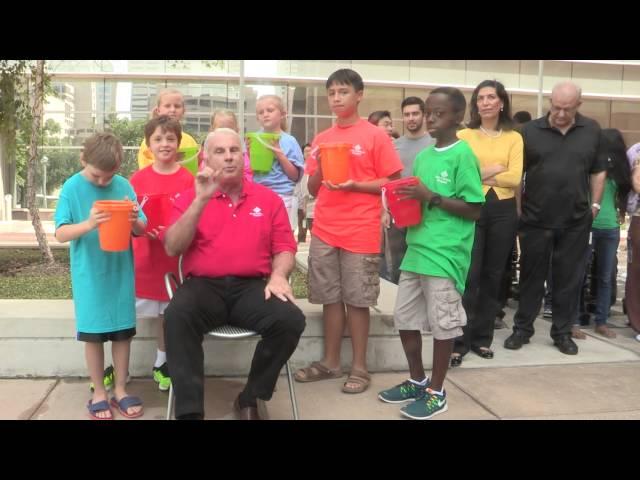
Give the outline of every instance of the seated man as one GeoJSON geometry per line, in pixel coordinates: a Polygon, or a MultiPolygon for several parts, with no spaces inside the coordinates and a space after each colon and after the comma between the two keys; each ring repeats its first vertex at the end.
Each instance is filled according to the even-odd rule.
{"type": "Polygon", "coordinates": [[[176,396],[176,419],[204,419],[204,356],[202,343],[204,334],[217,326],[228,324],[253,330],[263,336],[256,348],[247,384],[234,403],[236,415],[243,419],[259,419],[256,399],[270,400],[280,371],[296,348],[305,326],[305,317],[294,303],[292,291],[287,279],[294,266],[296,245],[283,201],[268,188],[243,180],[243,158],[240,136],[231,129],[221,128],[209,134],[205,143],[208,156],[203,170],[197,174],[194,188],[177,196],[170,224],[163,237],[166,252],[171,256],[183,254],[184,283],[176,292],[165,312],[167,361],[176,396]]]}

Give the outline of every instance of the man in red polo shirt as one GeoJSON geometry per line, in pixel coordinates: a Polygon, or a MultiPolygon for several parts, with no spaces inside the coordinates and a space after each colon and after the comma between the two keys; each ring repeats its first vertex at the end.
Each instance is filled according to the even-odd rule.
{"type": "Polygon", "coordinates": [[[288,277],[295,264],[296,245],[283,201],[268,188],[243,180],[243,162],[241,140],[234,130],[220,128],[209,134],[205,143],[207,154],[206,167],[196,176],[195,187],[177,196],[170,225],[163,237],[166,252],[171,256],[183,254],[183,271],[186,279],[165,311],[167,359],[176,397],[176,419],[204,419],[204,370],[202,341],[205,333],[224,323],[254,330],[263,336],[257,345],[246,386],[233,405],[241,419],[259,419],[255,399],[270,400],[280,371],[294,351],[305,326],[305,317],[295,304],[288,277]]]}

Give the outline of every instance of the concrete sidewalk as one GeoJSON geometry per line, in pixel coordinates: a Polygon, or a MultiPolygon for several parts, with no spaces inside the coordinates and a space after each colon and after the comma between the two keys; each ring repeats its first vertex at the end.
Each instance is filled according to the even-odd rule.
{"type": "MultiPolygon", "coordinates": [[[[38,248],[38,244],[35,235],[33,226],[30,221],[21,221],[15,220],[13,221],[0,221],[0,248],[38,248]]],[[[70,243],[61,243],[56,240],[54,234],[55,230],[53,221],[42,221],[43,227],[46,233],[49,244],[51,248],[68,248],[70,243]]]]}
{"type": "MultiPolygon", "coordinates": [[[[596,335],[592,329],[584,329],[588,339],[578,342],[580,353],[576,356],[563,355],[554,348],[548,335],[550,323],[540,318],[536,321],[536,333],[530,344],[517,351],[504,350],[502,343],[510,330],[497,330],[493,347],[496,353],[494,360],[485,360],[471,353],[466,356],[461,367],[449,370],[445,386],[450,410],[434,419],[440,420],[553,419],[640,419],[640,344],[634,340],[632,330],[624,325],[623,317],[613,317],[612,325],[618,336],[611,340],[596,335]]],[[[295,384],[300,418],[306,420],[397,420],[402,419],[398,411],[401,405],[390,405],[377,400],[377,392],[406,380],[408,372],[374,372],[371,386],[365,393],[358,395],[345,395],[339,389],[346,378],[295,384]]],[[[86,419],[86,404],[90,397],[87,378],[0,379],[0,419],[86,419]]],[[[206,419],[232,419],[232,402],[243,387],[245,377],[207,377],[205,392],[206,419]]],[[[139,395],[145,401],[145,414],[142,420],[165,419],[167,394],[159,391],[150,377],[133,378],[128,388],[130,394],[139,395]]],[[[274,397],[265,405],[270,419],[282,420],[293,419],[286,378],[281,375],[274,397]]],[[[508,308],[507,323],[511,324],[514,311],[508,308]]],[[[427,369],[432,358],[424,358],[427,369]]]]}
{"type": "MultiPolygon", "coordinates": [[[[634,340],[632,330],[627,326],[618,301],[610,321],[618,338],[606,339],[594,333],[592,327],[584,329],[588,339],[577,342],[580,352],[575,356],[562,355],[553,345],[549,337],[550,323],[539,317],[535,322],[536,335],[519,351],[506,350],[502,346],[511,329],[496,330],[493,346],[495,359],[485,360],[471,353],[466,356],[461,367],[449,370],[445,384],[450,409],[435,420],[518,419],[640,419],[640,343],[634,340]]],[[[73,339],[73,319],[70,301],[5,301],[0,312],[3,328],[0,334],[0,357],[7,373],[15,366],[22,372],[0,380],[0,419],[86,419],[86,404],[90,397],[88,379],[76,377],[32,378],[15,378],[15,375],[33,375],[36,364],[43,370],[80,373],[85,371],[81,344],[73,339]]],[[[385,404],[377,399],[377,392],[406,380],[407,371],[392,371],[406,365],[399,339],[390,328],[396,287],[383,281],[378,305],[372,309],[372,323],[368,365],[373,370],[371,387],[361,395],[345,395],[339,389],[346,378],[295,384],[300,418],[304,420],[339,419],[399,420],[399,405],[385,404]]],[[[129,393],[141,397],[146,405],[143,420],[165,419],[167,394],[159,391],[149,375],[155,348],[150,325],[142,321],[132,351],[131,371],[135,376],[128,388],[129,393]]],[[[206,419],[232,419],[232,403],[246,380],[243,376],[207,377],[205,388],[206,419]]],[[[228,375],[232,368],[241,369],[248,367],[252,345],[232,342],[228,345],[209,343],[205,360],[228,375]]],[[[304,365],[321,354],[321,308],[306,304],[307,324],[306,335],[292,358],[293,368],[304,365]]],[[[270,419],[285,420],[292,418],[286,378],[282,376],[272,399],[265,405],[270,419]]],[[[9,225],[0,221],[0,245],[7,244],[11,238],[22,246],[36,247],[30,222],[9,225]]],[[[431,369],[432,341],[429,335],[423,339],[423,357],[426,369],[431,369]]],[[[299,245],[299,266],[306,263],[308,243],[299,245]]],[[[507,308],[505,322],[511,327],[514,309],[507,308]]],[[[350,343],[345,339],[343,358],[350,359],[350,343]]],[[[49,234],[53,232],[53,222],[48,222],[45,227],[49,234]]],[[[619,281],[625,277],[625,266],[622,262],[619,281]]]]}

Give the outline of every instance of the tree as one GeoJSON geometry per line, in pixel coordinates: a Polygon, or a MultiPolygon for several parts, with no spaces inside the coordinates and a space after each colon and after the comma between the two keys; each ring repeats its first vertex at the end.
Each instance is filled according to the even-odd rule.
{"type": "MultiPolygon", "coordinates": [[[[42,144],[48,158],[48,162],[46,184],[47,188],[46,195],[51,194],[63,184],[68,178],[81,169],[81,165],[79,159],[79,150],[71,148],[73,143],[71,138],[67,137],[60,139],[58,135],[61,130],[60,124],[49,118],[45,123],[42,130],[43,134],[42,144]],[[61,147],[71,147],[68,149],[45,149],[50,146],[61,147]]],[[[42,185],[42,165],[36,170],[35,185],[38,186],[42,185]]]]}
{"type": "MultiPolygon", "coordinates": [[[[105,129],[110,131],[119,138],[123,146],[132,146],[139,147],[144,137],[144,127],[147,122],[146,120],[130,120],[126,118],[117,118],[117,114],[111,114],[106,118],[105,125],[105,129]]],[[[120,170],[119,174],[128,178],[138,169],[137,157],[138,149],[134,150],[125,150],[125,158],[120,170]]]]}
{"type": "Polygon", "coordinates": [[[30,112],[28,98],[28,84],[26,75],[29,70],[29,62],[24,60],[0,60],[0,203],[3,203],[5,193],[15,196],[14,185],[13,181],[15,177],[17,169],[16,157],[17,133],[30,125],[30,112]]]}
{"type": "Polygon", "coordinates": [[[34,84],[33,88],[31,113],[32,121],[30,134],[29,154],[27,166],[27,195],[28,207],[36,236],[41,252],[45,261],[51,266],[55,261],[48,243],[47,238],[40,219],[38,206],[36,200],[36,188],[34,183],[38,153],[38,145],[40,140],[43,114],[43,106],[45,94],[45,60],[37,60],[35,68],[33,69],[31,77],[34,84]]]}
{"type": "Polygon", "coordinates": [[[35,167],[38,156],[38,146],[41,136],[43,102],[45,95],[52,93],[49,78],[45,73],[45,60],[35,62],[23,60],[0,60],[0,158],[2,169],[3,190],[10,192],[14,195],[13,182],[17,169],[17,156],[18,150],[28,144],[27,177],[27,194],[30,214],[42,256],[51,265],[54,261],[39,215],[38,207],[35,201],[35,167]],[[30,89],[33,94],[30,99],[30,89]]]}

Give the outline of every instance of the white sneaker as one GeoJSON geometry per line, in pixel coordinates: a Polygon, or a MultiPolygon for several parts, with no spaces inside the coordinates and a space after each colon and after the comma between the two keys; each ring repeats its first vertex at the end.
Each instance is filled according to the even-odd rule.
{"type": "Polygon", "coordinates": [[[639,342],[640,342],[640,334],[639,334],[635,336],[635,340],[639,342]]]}

